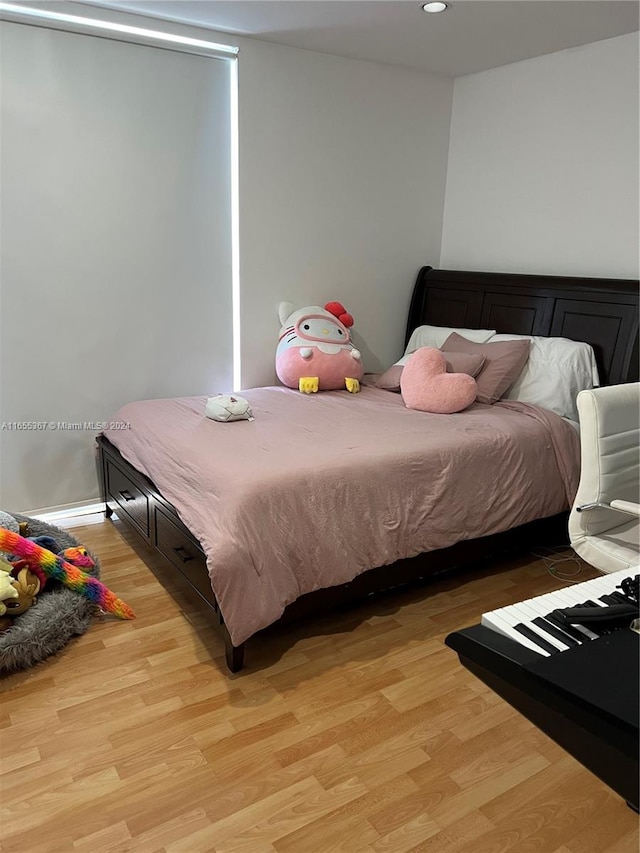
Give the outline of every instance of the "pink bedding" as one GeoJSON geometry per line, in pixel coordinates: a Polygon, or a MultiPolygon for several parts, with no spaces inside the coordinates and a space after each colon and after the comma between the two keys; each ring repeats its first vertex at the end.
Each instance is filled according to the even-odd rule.
{"type": "Polygon", "coordinates": [[[559,513],[571,503],[577,487],[579,467],[579,439],[574,429],[553,413],[521,403],[476,404],[454,415],[434,415],[406,409],[399,395],[365,386],[357,396],[340,391],[306,396],[288,388],[272,387],[242,392],[251,403],[255,420],[220,423],[204,418],[205,397],[141,401],[124,406],[114,418],[131,424],[130,430],[107,430],[104,434],[133,466],[150,478],[203,546],[214,591],[235,646],[275,621],[291,601],[312,590],[344,583],[370,568],[559,513]]]}

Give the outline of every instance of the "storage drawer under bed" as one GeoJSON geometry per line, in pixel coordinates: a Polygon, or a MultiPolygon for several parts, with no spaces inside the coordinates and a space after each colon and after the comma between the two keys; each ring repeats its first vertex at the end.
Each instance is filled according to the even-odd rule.
{"type": "Polygon", "coordinates": [[[106,490],[108,495],[117,503],[119,507],[136,526],[148,541],[150,528],[149,509],[149,500],[147,495],[137,486],[135,482],[122,471],[111,459],[107,458],[106,463],[106,490]]]}
{"type": "Polygon", "coordinates": [[[185,532],[180,529],[155,503],[153,508],[155,539],[152,543],[165,558],[182,573],[192,586],[201,595],[211,604],[212,596],[212,590],[204,553],[185,532]]]}

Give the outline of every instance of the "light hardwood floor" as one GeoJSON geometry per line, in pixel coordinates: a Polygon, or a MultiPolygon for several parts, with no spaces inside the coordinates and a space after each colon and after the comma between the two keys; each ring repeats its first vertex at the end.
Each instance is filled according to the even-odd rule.
{"type": "MultiPolygon", "coordinates": [[[[226,672],[222,644],[204,607],[136,545],[117,520],[71,528],[74,534],[101,557],[103,580],[137,610],[137,620],[96,619],[86,634],[74,640],[61,654],[27,672],[3,679],[1,744],[2,800],[1,849],[7,853],[125,853],[319,853],[380,851],[426,853],[638,853],[638,818],[618,797],[463,668],[442,641],[449,632],[478,622],[481,612],[559,587],[536,557],[394,595],[296,627],[273,629],[247,646],[247,668],[233,677],[226,672]]],[[[578,579],[594,576],[588,569],[578,579]]]]}

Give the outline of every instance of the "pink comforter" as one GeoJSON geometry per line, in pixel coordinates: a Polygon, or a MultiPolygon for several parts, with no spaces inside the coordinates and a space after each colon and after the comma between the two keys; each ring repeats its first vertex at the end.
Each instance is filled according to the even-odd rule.
{"type": "Polygon", "coordinates": [[[307,396],[286,388],[272,387],[242,392],[252,404],[255,420],[220,424],[204,417],[205,397],[143,401],[124,406],[115,417],[132,425],[129,430],[108,430],[104,434],[133,466],[150,478],[203,546],[214,591],[234,644],[239,644],[280,617],[287,604],[315,589],[346,583],[364,570],[559,513],[571,503],[577,487],[579,464],[579,439],[573,427],[552,413],[522,403],[476,404],[458,415],[432,415],[404,408],[400,395],[366,387],[357,396],[341,391],[307,396]]]}

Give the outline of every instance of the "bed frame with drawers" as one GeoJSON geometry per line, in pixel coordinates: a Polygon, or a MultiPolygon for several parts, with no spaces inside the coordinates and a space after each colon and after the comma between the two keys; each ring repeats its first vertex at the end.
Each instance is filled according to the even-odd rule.
{"type": "MultiPolygon", "coordinates": [[[[414,287],[407,325],[406,340],[417,326],[425,323],[462,328],[494,328],[500,333],[565,337],[586,342],[594,347],[602,384],[615,384],[638,380],[638,281],[595,278],[580,278],[439,270],[426,266],[420,270],[414,287]]],[[[184,579],[211,608],[224,636],[226,661],[230,672],[238,672],[243,666],[245,644],[233,646],[211,586],[202,546],[180,520],[177,513],[150,480],[130,465],[104,436],[98,436],[99,470],[107,518],[114,513],[184,579]]],[[[287,607],[279,622],[297,619],[412,582],[419,581],[440,572],[526,548],[534,543],[567,541],[567,512],[490,536],[460,542],[455,545],[386,566],[372,568],[349,583],[305,595],[287,607]]]]}

